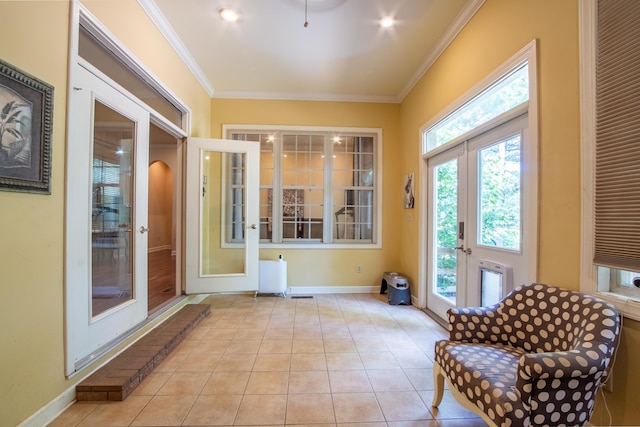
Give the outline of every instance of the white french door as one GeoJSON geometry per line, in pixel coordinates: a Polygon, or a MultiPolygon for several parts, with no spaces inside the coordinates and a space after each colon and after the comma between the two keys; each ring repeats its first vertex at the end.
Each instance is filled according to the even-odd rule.
{"type": "Polygon", "coordinates": [[[427,160],[428,186],[428,246],[427,307],[444,319],[448,308],[459,306],[477,306],[495,303],[512,288],[531,279],[536,273],[531,270],[528,258],[532,245],[526,243],[532,237],[529,225],[536,202],[527,196],[528,184],[522,169],[527,138],[527,115],[524,114],[432,157],[427,160]]]}
{"type": "Polygon", "coordinates": [[[69,131],[68,166],[66,243],[67,307],[67,375],[75,372],[86,360],[90,360],[98,350],[147,318],[147,212],[149,113],[144,109],[86,68],[78,66],[69,112],[74,118],[74,125],[69,131]]]}
{"type": "Polygon", "coordinates": [[[200,293],[258,291],[259,197],[260,146],[258,142],[196,138],[189,138],[187,142],[186,181],[186,255],[185,259],[186,289],[187,294],[200,293]]]}

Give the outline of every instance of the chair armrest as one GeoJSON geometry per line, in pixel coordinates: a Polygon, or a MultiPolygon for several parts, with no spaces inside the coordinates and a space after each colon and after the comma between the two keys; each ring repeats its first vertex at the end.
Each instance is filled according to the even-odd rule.
{"type": "Polygon", "coordinates": [[[448,310],[450,340],[459,342],[478,343],[492,343],[501,342],[500,338],[504,331],[502,325],[498,324],[497,319],[501,317],[497,310],[500,304],[495,305],[484,307],[460,308],[453,308],[448,310]]]}
{"type": "Polygon", "coordinates": [[[557,389],[556,383],[566,383],[574,379],[590,377],[597,381],[603,374],[606,363],[599,351],[589,348],[582,347],[568,351],[533,353],[524,354],[519,361],[516,389],[525,405],[529,406],[534,388],[537,394],[544,390],[557,389]]]}

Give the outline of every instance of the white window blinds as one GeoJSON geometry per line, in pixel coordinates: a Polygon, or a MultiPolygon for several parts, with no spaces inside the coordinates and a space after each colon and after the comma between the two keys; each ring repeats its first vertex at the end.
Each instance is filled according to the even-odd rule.
{"type": "Polygon", "coordinates": [[[600,265],[636,271],[640,270],[640,0],[598,0],[598,38],[596,72],[596,148],[595,171],[595,233],[594,262],[600,265]]]}

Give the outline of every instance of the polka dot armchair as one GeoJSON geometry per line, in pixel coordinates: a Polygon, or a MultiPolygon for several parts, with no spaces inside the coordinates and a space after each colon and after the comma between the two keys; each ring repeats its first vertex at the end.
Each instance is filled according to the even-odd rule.
{"type": "Polygon", "coordinates": [[[615,307],[597,298],[581,293],[541,284],[527,284],[517,288],[496,305],[488,307],[452,309],[448,311],[450,339],[436,342],[434,372],[435,383],[434,408],[439,405],[443,395],[445,377],[454,396],[462,405],[480,415],[490,426],[572,426],[585,424],[591,416],[597,390],[606,373],[617,343],[619,332],[619,317],[615,307]]]}

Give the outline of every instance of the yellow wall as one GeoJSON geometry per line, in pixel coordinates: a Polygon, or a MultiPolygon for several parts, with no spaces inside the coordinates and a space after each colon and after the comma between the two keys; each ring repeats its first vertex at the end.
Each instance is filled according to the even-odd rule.
{"type": "MultiPolygon", "coordinates": [[[[488,0],[401,104],[402,147],[398,170],[406,173],[420,170],[420,151],[419,128],[534,39],[538,39],[539,131],[539,252],[538,281],[576,290],[580,289],[580,160],[578,0],[488,0]]],[[[606,393],[607,401],[614,415],[613,424],[640,424],[637,407],[640,407],[640,382],[629,378],[640,379],[640,368],[631,355],[640,353],[639,323],[627,320],[614,373],[614,393],[606,393]]],[[[415,280],[418,275],[417,241],[418,223],[404,220],[401,235],[403,252],[401,269],[415,280]]],[[[603,406],[599,401],[593,421],[609,424],[603,413],[603,406]]],[[[412,214],[404,211],[404,218],[412,214]]],[[[423,194],[418,189],[416,198],[423,194]]]]}
{"type": "Polygon", "coordinates": [[[402,209],[402,184],[395,167],[400,160],[399,106],[395,104],[295,101],[212,99],[212,137],[222,137],[222,124],[246,124],[383,128],[383,248],[362,250],[292,249],[261,249],[260,259],[276,259],[281,252],[288,262],[288,285],[301,287],[324,286],[374,286],[379,284],[384,271],[397,269],[400,262],[400,245],[396,236],[400,228],[398,211],[402,209]],[[362,273],[355,272],[358,265],[362,267],[362,273]]]}
{"type": "MultiPolygon", "coordinates": [[[[418,268],[418,209],[402,210],[402,178],[406,173],[419,171],[418,128],[534,38],[539,40],[540,149],[539,248],[539,281],[579,289],[580,201],[578,58],[578,0],[489,0],[400,105],[355,103],[210,99],[133,0],[86,0],[88,7],[137,57],[194,111],[192,135],[220,137],[222,123],[383,127],[383,250],[261,250],[261,257],[274,259],[281,251],[288,260],[290,286],[377,285],[384,270],[399,269],[416,281],[418,268]],[[354,265],[362,265],[363,272],[357,275],[354,265]]],[[[55,86],[52,146],[52,195],[0,192],[0,280],[3,287],[0,310],[0,425],[15,426],[75,384],[64,378],[64,284],[63,280],[66,119],[69,1],[0,1],[0,58],[55,86]]],[[[637,414],[640,403],[640,369],[636,362],[640,349],[640,323],[626,319],[614,372],[613,393],[605,393],[615,426],[640,424],[637,414]]],[[[609,422],[599,401],[593,421],[601,425],[609,422]]]]}
{"type": "MultiPolygon", "coordinates": [[[[67,83],[70,5],[68,0],[44,1],[0,1],[0,58],[5,61],[54,86],[54,111],[53,115],[51,196],[0,191],[0,281],[3,291],[0,300],[0,323],[3,327],[0,337],[0,426],[16,426],[73,385],[79,376],[67,381],[64,376],[64,280],[63,273],[66,128],[67,83]]],[[[192,135],[209,136],[210,98],[188,71],[134,0],[86,1],[97,17],[157,76],[179,97],[194,110],[192,135]]]]}

